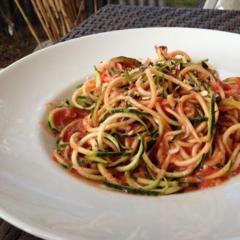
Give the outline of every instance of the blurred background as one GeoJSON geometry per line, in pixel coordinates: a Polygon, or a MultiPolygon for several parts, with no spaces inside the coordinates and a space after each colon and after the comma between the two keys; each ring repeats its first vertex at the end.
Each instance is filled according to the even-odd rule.
{"type": "Polygon", "coordinates": [[[79,24],[100,8],[107,4],[140,5],[158,6],[179,7],[194,7],[199,5],[203,1],[195,0],[0,0],[0,68],[3,68],[37,49],[43,48],[45,46],[50,45],[56,42],[73,28],[79,24]]]}

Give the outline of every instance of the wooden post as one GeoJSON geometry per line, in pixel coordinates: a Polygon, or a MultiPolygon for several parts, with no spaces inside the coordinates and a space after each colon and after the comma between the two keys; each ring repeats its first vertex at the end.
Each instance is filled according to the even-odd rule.
{"type": "MultiPolygon", "coordinates": [[[[57,40],[68,32],[80,22],[84,18],[85,0],[30,0],[36,13],[46,34],[51,42],[57,41],[57,40]]],[[[27,18],[23,11],[22,15],[26,18],[25,20],[31,29],[31,24],[27,18]]],[[[95,0],[95,12],[97,9],[97,1],[95,0]]],[[[16,4],[20,5],[19,2],[21,0],[15,0],[16,4]]],[[[34,36],[34,31],[31,30],[31,31],[34,36]]]]}
{"type": "Polygon", "coordinates": [[[18,0],[15,0],[15,2],[24,19],[27,24],[28,27],[34,38],[39,45],[41,44],[41,42],[38,36],[37,35],[35,30],[28,18],[25,13],[20,4],[18,0]]]}
{"type": "Polygon", "coordinates": [[[55,38],[55,42],[60,36],[60,32],[59,32],[57,24],[50,8],[49,3],[47,0],[44,0],[43,3],[44,6],[46,11],[48,14],[48,19],[50,20],[51,24],[50,24],[52,32],[55,38]]]}
{"type": "Polygon", "coordinates": [[[96,13],[98,9],[98,1],[96,0],[94,0],[94,12],[96,13]]]}
{"type": "Polygon", "coordinates": [[[34,0],[31,0],[31,2],[38,17],[38,19],[39,19],[42,26],[49,40],[51,40],[53,43],[52,37],[48,30],[46,26],[43,18],[39,11],[39,10],[34,0]]]}
{"type": "Polygon", "coordinates": [[[75,22],[75,26],[79,23],[81,18],[81,14],[83,10],[85,7],[85,2],[86,1],[82,0],[80,3],[77,16],[75,22]]]}
{"type": "Polygon", "coordinates": [[[71,30],[71,26],[69,22],[69,19],[65,10],[63,1],[61,0],[59,0],[60,6],[61,11],[63,15],[65,23],[66,23],[67,31],[69,32],[71,30]]]}
{"type": "Polygon", "coordinates": [[[51,31],[51,28],[49,27],[48,16],[47,16],[44,8],[42,4],[41,0],[35,0],[35,2],[38,8],[40,13],[44,20],[45,26],[48,32],[51,37],[51,39],[50,37],[51,42],[55,42],[55,39],[51,31]]]}

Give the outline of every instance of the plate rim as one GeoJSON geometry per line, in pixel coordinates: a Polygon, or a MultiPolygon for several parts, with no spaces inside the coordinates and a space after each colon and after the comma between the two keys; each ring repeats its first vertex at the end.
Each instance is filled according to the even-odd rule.
{"type": "Polygon", "coordinates": [[[101,35],[105,35],[114,33],[132,31],[138,31],[160,29],[182,30],[193,31],[199,31],[213,32],[225,34],[230,35],[240,36],[240,33],[224,31],[225,30],[211,29],[202,28],[186,27],[141,27],[137,28],[129,28],[117,30],[108,31],[96,33],[91,34],[82,36],[67,40],[65,40],[55,43],[52,45],[36,51],[31,53],[20,59],[14,62],[8,66],[2,69],[1,68],[0,75],[1,75],[15,67],[19,64],[23,63],[32,57],[43,54],[48,51],[63,46],[61,45],[71,44],[72,42],[79,41],[79,39],[86,39],[94,37],[94,38],[101,35]]]}
{"type": "MultiPolygon", "coordinates": [[[[18,65],[23,64],[28,61],[33,57],[37,57],[38,56],[54,49],[63,47],[65,45],[71,44],[74,42],[81,41],[81,39],[96,38],[99,36],[124,32],[131,31],[148,31],[160,29],[163,30],[172,30],[172,31],[176,30],[193,31],[200,32],[204,31],[207,32],[211,32],[230,35],[235,36],[240,38],[240,33],[230,32],[221,30],[211,29],[200,28],[178,27],[141,27],[139,28],[129,28],[117,30],[101,32],[74,38],[73,39],[65,40],[62,42],[58,42],[51,46],[41,49],[26,56],[16,61],[0,71],[0,77],[3,75],[8,73],[8,71],[11,71],[18,67],[18,65]]],[[[14,214],[11,214],[5,209],[0,206],[0,218],[7,222],[15,227],[19,228],[20,230],[41,238],[47,239],[60,240],[64,239],[57,234],[52,231],[44,230],[40,227],[38,227],[34,224],[30,224],[19,218],[14,216],[14,214]]]]}

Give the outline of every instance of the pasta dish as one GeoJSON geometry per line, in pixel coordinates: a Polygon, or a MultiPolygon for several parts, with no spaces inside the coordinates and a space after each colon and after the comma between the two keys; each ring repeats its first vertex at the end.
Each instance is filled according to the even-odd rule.
{"type": "Polygon", "coordinates": [[[115,57],[94,67],[96,76],[87,79],[84,83],[75,89],[70,99],[51,109],[48,115],[48,124],[56,139],[56,146],[52,155],[55,160],[73,174],[113,189],[125,192],[149,195],[163,195],[200,189],[217,185],[237,174],[240,169],[240,78],[233,77],[220,81],[217,71],[206,60],[194,62],[188,54],[180,50],[171,52],[164,46],[156,46],[157,60],[146,59],[144,61],[126,57],[115,57]]]}

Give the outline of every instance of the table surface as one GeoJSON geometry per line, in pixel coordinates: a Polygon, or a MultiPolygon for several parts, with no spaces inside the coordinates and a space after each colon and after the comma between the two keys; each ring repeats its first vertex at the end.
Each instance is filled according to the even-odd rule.
{"type": "MultiPolygon", "coordinates": [[[[240,12],[234,11],[204,10],[200,8],[184,9],[169,8],[129,6],[109,5],[99,10],[96,14],[91,16],[71,32],[61,39],[61,41],[65,41],[86,35],[102,32],[123,29],[130,28],[153,27],[187,27],[211,29],[240,33],[240,12]]],[[[0,240],[37,240],[38,238],[26,233],[4,221],[0,219],[0,240]]]]}

